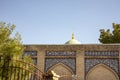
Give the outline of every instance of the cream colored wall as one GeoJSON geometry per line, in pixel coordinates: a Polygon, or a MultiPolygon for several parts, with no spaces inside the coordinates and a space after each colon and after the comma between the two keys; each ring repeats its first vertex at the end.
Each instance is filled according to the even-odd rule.
{"type": "MultiPolygon", "coordinates": [[[[44,69],[45,55],[45,47],[41,47],[37,45],[32,46],[34,45],[25,45],[25,51],[37,51],[37,66],[41,71],[42,72],[44,73],[44,69]]],[[[42,73],[41,72],[41,74],[42,74],[42,73]]]]}
{"type": "Polygon", "coordinates": [[[84,80],[84,51],[85,50],[81,49],[77,51],[76,58],[76,73],[77,77],[81,79],[82,80],[84,80]]]}
{"type": "MultiPolygon", "coordinates": [[[[34,50],[35,52],[35,49],[38,53],[37,60],[38,58],[37,62],[37,66],[41,69],[40,70],[44,72],[45,53],[47,50],[50,51],[48,50],[53,51],[75,51],[77,52],[76,57],[76,74],[80,79],[81,80],[85,80],[85,73],[84,69],[85,71],[84,61],[85,55],[84,57],[84,52],[87,51],[91,50],[92,52],[92,50],[95,51],[119,51],[120,54],[120,46],[120,45],[100,45],[96,44],[98,45],[26,45],[26,49],[24,50],[30,50],[30,51],[34,50]]],[[[88,79],[88,80],[92,79],[90,80],[96,80],[94,79],[99,80],[101,79],[102,80],[105,78],[101,78],[99,77],[101,76],[102,77],[104,77],[104,75],[101,75],[99,74],[98,71],[98,70],[102,70],[104,73],[107,72],[106,75],[106,76],[110,76],[110,78],[108,77],[105,79],[107,80],[107,78],[110,80],[110,79],[114,79],[116,80],[118,79],[114,77],[116,76],[112,74],[112,71],[111,73],[108,69],[101,67],[100,67],[96,69],[91,73],[88,75],[90,76],[86,75],[91,79],[88,79]],[[95,77],[92,78],[93,74],[94,75],[97,77],[95,77]],[[99,75],[99,76],[96,75],[99,75]]],[[[119,56],[119,67],[120,65],[120,55],[119,56]]],[[[103,74],[102,71],[101,74],[103,74]]]]}
{"type": "Polygon", "coordinates": [[[45,51],[40,51],[39,49],[38,53],[37,64],[37,65],[40,69],[43,73],[44,72],[44,68],[45,56],[45,51]]]}
{"type": "Polygon", "coordinates": [[[116,73],[110,68],[102,64],[101,64],[99,65],[98,65],[92,68],[88,73],[86,77],[86,80],[119,80],[119,79],[116,73]]]}
{"type": "Polygon", "coordinates": [[[71,78],[73,73],[72,72],[69,68],[70,67],[64,66],[66,65],[59,63],[61,64],[57,63],[59,64],[55,65],[51,68],[50,67],[50,71],[55,71],[53,72],[57,74],[56,75],[60,76],[57,78],[60,80],[73,80],[71,78]]]}
{"type": "MultiPolygon", "coordinates": [[[[88,72],[86,76],[86,80],[120,80],[118,78],[118,74],[112,70],[111,69],[110,67],[109,69],[102,66],[100,66],[97,68],[93,67],[96,69],[91,69],[90,72],[88,72]]],[[[106,44],[108,45],[87,45],[84,47],[85,51],[119,51],[120,54],[120,45],[112,45],[106,44]]],[[[119,54],[119,58],[120,59],[120,56],[119,54]]],[[[120,63],[120,60],[119,61],[119,62],[120,63]]]]}

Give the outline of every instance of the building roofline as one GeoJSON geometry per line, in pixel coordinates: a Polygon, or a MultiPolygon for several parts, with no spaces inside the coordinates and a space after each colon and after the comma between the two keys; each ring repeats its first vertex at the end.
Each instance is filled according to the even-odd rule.
{"type": "Polygon", "coordinates": [[[50,46],[54,45],[53,46],[57,45],[58,47],[58,45],[62,46],[65,45],[69,46],[70,45],[71,46],[72,45],[76,46],[75,45],[79,46],[77,45],[120,45],[120,42],[119,44],[117,43],[115,44],[22,44],[27,46],[28,45],[32,45],[36,46],[34,45],[39,46],[44,46],[49,45],[47,46],[51,45],[50,46]]]}

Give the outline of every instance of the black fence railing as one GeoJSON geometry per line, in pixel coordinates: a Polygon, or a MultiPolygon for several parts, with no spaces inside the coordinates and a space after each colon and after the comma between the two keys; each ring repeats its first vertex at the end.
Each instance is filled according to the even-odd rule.
{"type": "Polygon", "coordinates": [[[2,57],[0,57],[0,80],[43,80],[42,77],[43,72],[42,72],[33,64],[27,63],[23,61],[10,59],[2,57]]]}

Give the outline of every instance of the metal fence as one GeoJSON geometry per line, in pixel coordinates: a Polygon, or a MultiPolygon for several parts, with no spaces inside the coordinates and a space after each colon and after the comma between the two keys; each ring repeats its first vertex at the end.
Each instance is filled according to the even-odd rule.
{"type": "Polygon", "coordinates": [[[23,62],[25,61],[16,60],[8,59],[1,57],[0,58],[0,80],[42,80],[42,76],[43,72],[42,72],[34,65],[29,63],[23,62]]]}

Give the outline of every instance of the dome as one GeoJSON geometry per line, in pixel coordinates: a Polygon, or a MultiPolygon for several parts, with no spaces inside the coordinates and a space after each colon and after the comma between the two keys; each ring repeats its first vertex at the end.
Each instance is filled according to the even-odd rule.
{"type": "Polygon", "coordinates": [[[80,42],[74,38],[74,34],[72,34],[72,39],[66,42],[65,44],[80,44],[80,42]]]}

